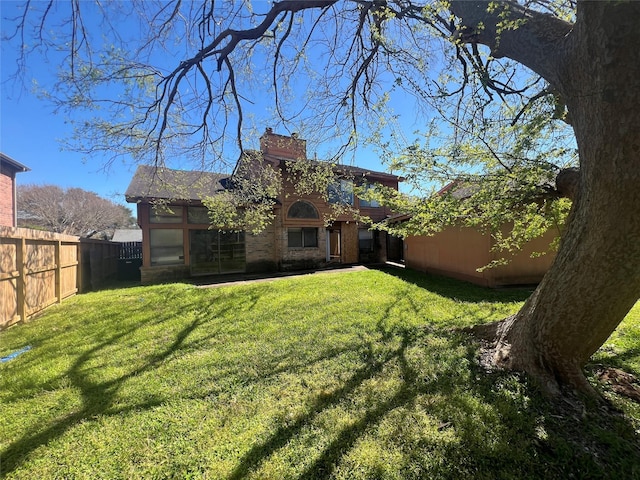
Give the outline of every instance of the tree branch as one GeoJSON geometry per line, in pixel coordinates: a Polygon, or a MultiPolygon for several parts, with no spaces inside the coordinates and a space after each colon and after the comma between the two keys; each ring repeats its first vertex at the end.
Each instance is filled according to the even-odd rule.
{"type": "Polygon", "coordinates": [[[200,61],[219,46],[227,37],[230,41],[221,49],[216,52],[218,57],[217,64],[218,70],[221,70],[222,66],[229,54],[233,51],[240,41],[260,39],[266,32],[280,14],[284,12],[294,13],[302,10],[320,8],[325,8],[335,4],[338,0],[309,0],[305,1],[295,0],[285,0],[280,2],[274,3],[270,11],[266,14],[265,18],[261,24],[252,29],[244,30],[240,30],[228,29],[224,31],[207,47],[200,52],[192,61],[200,61]]]}
{"type": "Polygon", "coordinates": [[[550,83],[556,86],[559,82],[559,73],[567,47],[566,42],[574,25],[551,15],[528,9],[513,1],[494,2],[485,0],[452,0],[450,8],[452,13],[462,21],[454,36],[454,40],[464,43],[475,43],[487,46],[495,58],[508,57],[526,66],[543,77],[550,83]]]}

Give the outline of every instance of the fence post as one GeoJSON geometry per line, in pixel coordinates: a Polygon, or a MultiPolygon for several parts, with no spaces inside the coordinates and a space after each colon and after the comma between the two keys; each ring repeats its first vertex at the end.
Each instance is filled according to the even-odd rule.
{"type": "Polygon", "coordinates": [[[54,243],[55,253],[55,262],[56,266],[55,271],[55,295],[57,303],[62,303],[62,275],[61,252],[61,246],[62,242],[59,240],[54,243]]]}
{"type": "Polygon", "coordinates": [[[83,268],[82,253],[81,242],[79,238],[76,244],[77,268],[76,272],[77,284],[77,289],[78,293],[84,293],[83,282],[83,268]]]}
{"type": "Polygon", "coordinates": [[[25,257],[26,247],[26,239],[23,237],[16,242],[17,252],[16,266],[19,272],[16,285],[17,289],[17,312],[20,322],[26,322],[27,318],[26,297],[26,291],[27,273],[25,257]]]}

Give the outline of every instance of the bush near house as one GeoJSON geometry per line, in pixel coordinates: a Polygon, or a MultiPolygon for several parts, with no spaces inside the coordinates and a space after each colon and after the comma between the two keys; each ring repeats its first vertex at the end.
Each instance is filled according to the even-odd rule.
{"type": "Polygon", "coordinates": [[[502,479],[523,478],[640,478],[640,457],[637,432],[640,427],[640,407],[596,378],[605,366],[640,375],[640,305],[634,309],[588,367],[590,379],[619,412],[569,399],[553,405],[542,398],[534,385],[515,373],[485,372],[478,362],[478,344],[454,328],[495,320],[517,311],[529,290],[488,290],[451,280],[407,271],[373,271],[309,276],[239,286],[204,289],[188,284],[113,289],[79,296],[49,310],[34,322],[9,329],[0,335],[0,358],[29,345],[31,349],[0,365],[0,467],[5,478],[274,478],[502,479]]]}

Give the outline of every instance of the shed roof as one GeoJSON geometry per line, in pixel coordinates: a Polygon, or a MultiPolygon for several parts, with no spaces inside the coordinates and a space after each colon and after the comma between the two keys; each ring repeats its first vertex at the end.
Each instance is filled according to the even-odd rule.
{"type": "Polygon", "coordinates": [[[143,199],[198,200],[224,190],[230,175],[199,171],[177,170],[159,167],[139,165],[125,193],[127,202],[135,203],[143,199]]]}

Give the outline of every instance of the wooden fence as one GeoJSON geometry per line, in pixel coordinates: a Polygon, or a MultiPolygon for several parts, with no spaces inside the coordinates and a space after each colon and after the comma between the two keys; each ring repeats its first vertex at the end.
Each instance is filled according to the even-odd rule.
{"type": "Polygon", "coordinates": [[[65,299],[77,293],[99,288],[103,283],[116,278],[118,269],[119,244],[96,240],[82,239],[78,237],[22,228],[0,227],[0,330],[19,322],[23,322],[50,305],[61,302],[65,299]]]}

